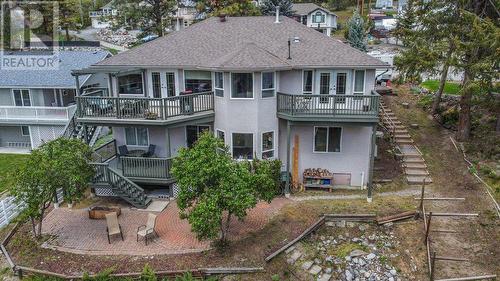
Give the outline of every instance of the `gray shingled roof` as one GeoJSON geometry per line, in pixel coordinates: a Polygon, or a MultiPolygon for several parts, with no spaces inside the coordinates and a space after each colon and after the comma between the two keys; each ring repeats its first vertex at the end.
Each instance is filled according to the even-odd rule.
{"type": "MultiPolygon", "coordinates": [[[[20,70],[0,69],[0,87],[40,87],[71,88],[75,88],[75,80],[71,73],[72,70],[85,68],[102,60],[110,53],[106,51],[60,51],[58,55],[60,60],[58,69],[50,70],[20,70]]],[[[29,52],[23,52],[26,56],[29,52]]],[[[86,80],[83,77],[81,81],[86,80]]]]}
{"type": "Polygon", "coordinates": [[[294,3],[292,9],[296,15],[300,15],[304,16],[318,9],[320,9],[328,13],[333,14],[335,14],[326,9],[319,6],[314,3],[294,3]]]}
{"type": "Polygon", "coordinates": [[[312,67],[366,67],[373,68],[387,66],[383,62],[345,44],[336,39],[331,38],[292,19],[283,16],[280,23],[275,23],[275,17],[228,17],[226,22],[220,22],[219,18],[213,17],[181,30],[116,55],[96,64],[96,67],[106,68],[137,67],[196,68],[200,69],[255,70],[272,68],[277,69],[286,69],[312,67]],[[298,37],[300,42],[291,42],[291,59],[287,59],[288,55],[288,39],[298,37]]]}

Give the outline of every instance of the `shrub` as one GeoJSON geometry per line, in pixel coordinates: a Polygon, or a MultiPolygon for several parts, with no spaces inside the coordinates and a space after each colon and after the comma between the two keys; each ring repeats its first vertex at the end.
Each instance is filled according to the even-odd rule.
{"type": "Polygon", "coordinates": [[[427,109],[431,107],[429,106],[432,106],[433,100],[433,96],[431,95],[425,95],[421,97],[417,103],[417,105],[423,108],[423,109],[427,109]]]}

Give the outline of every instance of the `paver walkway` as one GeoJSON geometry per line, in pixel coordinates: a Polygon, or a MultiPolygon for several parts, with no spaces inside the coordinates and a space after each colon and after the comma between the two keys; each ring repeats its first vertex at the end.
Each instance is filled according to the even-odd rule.
{"type": "MultiPolygon", "coordinates": [[[[179,210],[175,202],[171,202],[164,211],[158,214],[156,230],[159,236],[146,246],[143,240],[136,242],[136,235],[137,227],[146,223],[148,213],[128,208],[122,208],[122,212],[118,219],[124,235],[124,242],[118,237],[114,237],[110,245],[107,240],[106,227],[106,220],[89,220],[87,209],[73,209],[61,208],[52,210],[47,216],[43,225],[43,233],[54,237],[45,243],[44,247],[78,254],[101,255],[142,255],[179,254],[200,252],[210,248],[209,242],[202,242],[198,241],[187,220],[180,220],[179,215],[179,210]]],[[[239,240],[251,232],[259,230],[286,204],[291,201],[284,198],[277,198],[269,204],[262,202],[249,212],[244,221],[233,220],[229,236],[230,240],[239,240]]]]}

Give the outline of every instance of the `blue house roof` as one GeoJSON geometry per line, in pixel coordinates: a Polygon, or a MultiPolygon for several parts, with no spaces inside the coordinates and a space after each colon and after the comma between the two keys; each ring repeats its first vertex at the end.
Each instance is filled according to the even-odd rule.
{"type": "MultiPolygon", "coordinates": [[[[33,70],[20,70],[4,69],[0,68],[0,88],[26,87],[27,88],[75,88],[75,78],[71,75],[71,71],[73,70],[85,68],[102,60],[111,54],[106,51],[59,51],[58,56],[60,61],[57,69],[33,70]]],[[[88,76],[83,78],[81,82],[85,81],[88,76]]],[[[28,55],[28,52],[23,52],[23,54],[28,55]]]]}

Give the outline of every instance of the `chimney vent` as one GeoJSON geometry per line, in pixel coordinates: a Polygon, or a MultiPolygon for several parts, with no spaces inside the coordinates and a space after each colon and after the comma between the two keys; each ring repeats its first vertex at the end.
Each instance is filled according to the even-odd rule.
{"type": "Polygon", "coordinates": [[[278,5],[276,8],[275,23],[280,23],[280,16],[279,11],[280,9],[278,5]]]}

